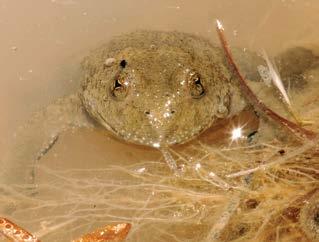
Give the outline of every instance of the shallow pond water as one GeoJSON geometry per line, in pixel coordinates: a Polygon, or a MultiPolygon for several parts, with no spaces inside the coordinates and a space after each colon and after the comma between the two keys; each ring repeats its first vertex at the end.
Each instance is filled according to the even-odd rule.
{"type": "MultiPolygon", "coordinates": [[[[62,134],[57,143],[42,159],[36,171],[37,191],[29,190],[24,187],[0,186],[0,207],[5,209],[4,215],[36,234],[43,241],[69,241],[106,224],[121,222],[132,222],[132,228],[127,241],[312,241],[319,237],[303,227],[309,223],[306,215],[311,206],[303,209],[304,201],[310,201],[318,186],[319,161],[316,142],[297,142],[287,133],[278,131],[278,137],[274,136],[273,128],[280,130],[276,125],[261,126],[260,139],[251,143],[228,144],[227,130],[238,120],[214,128],[209,135],[184,146],[172,148],[173,155],[186,170],[183,177],[177,179],[167,167],[161,154],[153,149],[124,143],[107,135],[103,130],[79,129],[62,134]]],[[[28,120],[30,114],[52,102],[57,98],[74,92],[80,84],[79,64],[83,57],[92,49],[116,35],[139,29],[184,31],[206,37],[219,44],[215,29],[215,18],[223,21],[230,44],[256,51],[265,49],[270,56],[292,46],[307,46],[319,54],[318,43],[319,4],[317,0],[308,1],[290,0],[256,1],[242,0],[220,1],[216,0],[184,1],[109,0],[105,1],[71,0],[36,0],[32,1],[0,0],[0,25],[1,29],[0,50],[1,81],[0,98],[0,132],[0,150],[2,154],[10,150],[9,141],[15,138],[17,128],[28,120]]],[[[317,131],[319,122],[318,98],[317,93],[319,74],[314,71],[307,74],[310,85],[303,89],[291,93],[292,100],[300,115],[315,122],[308,128],[317,131]]],[[[243,113],[239,120],[252,119],[247,128],[254,131],[258,122],[250,114],[243,113]]],[[[265,99],[272,107],[287,116],[281,103],[265,99]]]]}

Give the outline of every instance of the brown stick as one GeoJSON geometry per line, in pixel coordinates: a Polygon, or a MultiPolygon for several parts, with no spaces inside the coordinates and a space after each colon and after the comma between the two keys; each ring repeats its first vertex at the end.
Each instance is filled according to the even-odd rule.
{"type": "Polygon", "coordinates": [[[235,62],[228,44],[224,33],[224,29],[220,21],[216,19],[217,32],[223,48],[229,63],[233,68],[235,72],[239,78],[239,84],[241,91],[245,94],[247,98],[254,106],[257,109],[280,124],[285,127],[291,132],[298,137],[303,139],[305,138],[311,140],[315,139],[317,137],[317,133],[303,128],[300,126],[288,120],[276,113],[265,105],[262,101],[260,101],[247,84],[244,77],[240,72],[238,67],[235,62]]]}
{"type": "Polygon", "coordinates": [[[0,217],[0,234],[3,234],[9,241],[24,242],[41,242],[36,237],[27,231],[9,220],[5,218],[0,217]]]}
{"type": "Polygon", "coordinates": [[[76,240],[71,241],[73,242],[119,242],[124,241],[131,227],[131,224],[127,223],[121,223],[123,224],[111,225],[107,225],[88,234],[87,234],[76,240]]]}

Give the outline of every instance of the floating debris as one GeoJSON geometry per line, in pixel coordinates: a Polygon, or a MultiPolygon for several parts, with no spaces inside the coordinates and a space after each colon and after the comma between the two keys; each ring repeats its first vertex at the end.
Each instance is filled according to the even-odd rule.
{"type": "Polygon", "coordinates": [[[106,67],[109,67],[113,65],[116,61],[116,59],[114,58],[108,58],[104,61],[106,62],[104,63],[106,67]]]}
{"type": "Polygon", "coordinates": [[[284,100],[291,109],[292,107],[292,105],[287,93],[285,89],[282,81],[278,72],[275,68],[273,64],[270,60],[265,50],[263,50],[262,53],[262,55],[266,62],[268,67],[269,75],[274,85],[280,92],[283,97],[284,100]]]}

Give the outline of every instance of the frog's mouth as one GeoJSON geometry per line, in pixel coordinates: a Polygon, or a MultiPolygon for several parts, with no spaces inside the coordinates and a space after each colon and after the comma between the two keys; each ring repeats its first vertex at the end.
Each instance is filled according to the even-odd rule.
{"type": "MultiPolygon", "coordinates": [[[[200,123],[191,128],[187,127],[184,125],[179,125],[179,121],[174,118],[181,118],[176,116],[184,117],[184,114],[179,112],[174,109],[167,110],[166,108],[165,112],[159,111],[155,113],[151,111],[145,112],[144,111],[145,123],[141,123],[139,129],[130,130],[126,128],[117,129],[111,126],[101,113],[97,110],[96,112],[99,123],[109,131],[116,137],[120,137],[122,139],[127,142],[134,143],[140,145],[150,146],[156,148],[166,147],[178,144],[182,144],[194,139],[208,128],[210,127],[215,117],[211,117],[211,119],[206,119],[206,123],[200,123]],[[159,117],[165,117],[165,119],[161,118],[159,117]]],[[[130,125],[126,125],[123,127],[130,127],[130,125]]]]}
{"type": "Polygon", "coordinates": [[[107,124],[106,120],[101,117],[100,123],[116,137],[121,137],[125,141],[136,144],[141,145],[150,146],[156,148],[166,147],[178,144],[182,144],[194,139],[208,128],[210,124],[203,125],[196,127],[190,131],[180,131],[180,128],[177,126],[168,128],[162,127],[152,127],[153,132],[143,132],[141,129],[141,132],[130,132],[127,130],[117,130],[113,128],[107,124]]]}
{"type": "Polygon", "coordinates": [[[99,117],[100,121],[99,119],[100,124],[101,124],[110,132],[114,135],[116,135],[114,136],[118,135],[118,133],[114,128],[110,126],[103,116],[98,110],[97,113],[99,117]]]}
{"type": "Polygon", "coordinates": [[[156,148],[166,147],[169,146],[186,143],[196,138],[203,132],[209,128],[212,122],[206,122],[208,123],[203,123],[190,129],[181,127],[176,124],[168,126],[150,125],[151,131],[149,132],[133,132],[128,134],[120,131],[120,135],[123,139],[136,144],[150,146],[156,148]]]}

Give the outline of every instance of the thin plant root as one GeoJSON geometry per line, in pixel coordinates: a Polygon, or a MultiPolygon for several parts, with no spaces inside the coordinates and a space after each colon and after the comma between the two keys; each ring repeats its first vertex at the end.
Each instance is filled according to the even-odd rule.
{"type": "Polygon", "coordinates": [[[215,224],[210,231],[205,241],[206,242],[212,242],[219,241],[221,232],[223,231],[229,222],[229,221],[231,217],[238,207],[240,203],[240,201],[238,197],[235,197],[234,200],[232,199],[229,204],[227,204],[225,211],[221,214],[220,218],[215,224]]]}

